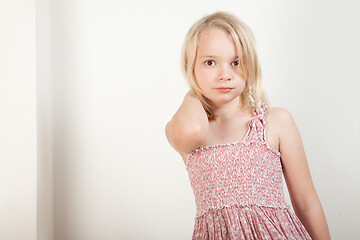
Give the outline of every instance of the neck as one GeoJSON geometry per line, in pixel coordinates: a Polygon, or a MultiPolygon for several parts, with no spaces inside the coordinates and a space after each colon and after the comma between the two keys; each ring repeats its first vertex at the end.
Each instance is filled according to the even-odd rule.
{"type": "Polygon", "coordinates": [[[214,107],[213,112],[215,117],[214,120],[216,122],[225,122],[230,120],[237,116],[244,114],[244,112],[246,105],[241,102],[240,98],[236,98],[238,99],[232,101],[225,104],[219,105],[214,107]]]}

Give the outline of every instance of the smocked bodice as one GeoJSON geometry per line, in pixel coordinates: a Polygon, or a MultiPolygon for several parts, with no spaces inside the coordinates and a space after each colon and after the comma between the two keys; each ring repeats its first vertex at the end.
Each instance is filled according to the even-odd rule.
{"type": "Polygon", "coordinates": [[[266,105],[260,100],[256,106],[249,124],[248,132],[242,141],[235,142],[210,146],[200,147],[192,151],[189,155],[186,164],[186,168],[195,197],[197,214],[197,218],[211,209],[220,209],[226,206],[240,205],[238,206],[254,205],[270,207],[287,208],[289,207],[284,198],[283,189],[281,157],[281,153],[277,151],[268,144],[266,140],[265,130],[266,124],[266,105]]]}

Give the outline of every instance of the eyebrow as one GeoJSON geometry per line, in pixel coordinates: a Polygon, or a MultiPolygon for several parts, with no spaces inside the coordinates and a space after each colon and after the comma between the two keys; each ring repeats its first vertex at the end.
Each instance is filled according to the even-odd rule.
{"type": "MultiPolygon", "coordinates": [[[[199,58],[215,58],[217,57],[212,55],[208,55],[206,56],[202,56],[199,58]]],[[[239,58],[239,56],[235,56],[234,59],[239,58]]]]}

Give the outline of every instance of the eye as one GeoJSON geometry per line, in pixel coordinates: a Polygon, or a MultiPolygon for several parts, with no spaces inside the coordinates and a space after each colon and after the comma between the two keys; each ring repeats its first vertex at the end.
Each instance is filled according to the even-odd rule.
{"type": "Polygon", "coordinates": [[[239,61],[237,60],[233,62],[232,65],[235,66],[239,66],[239,61]]]}
{"type": "Polygon", "coordinates": [[[206,62],[205,60],[205,64],[208,66],[213,66],[215,64],[213,60],[207,60],[206,62]]]}

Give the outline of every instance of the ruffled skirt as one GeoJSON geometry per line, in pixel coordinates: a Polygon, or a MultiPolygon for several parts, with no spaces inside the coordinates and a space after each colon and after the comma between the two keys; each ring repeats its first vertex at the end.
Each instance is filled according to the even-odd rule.
{"type": "Polygon", "coordinates": [[[248,240],[269,239],[292,239],[296,240],[305,239],[312,239],[301,222],[291,208],[276,208],[253,205],[247,206],[242,206],[232,205],[234,206],[217,209],[212,209],[195,219],[194,229],[192,239],[199,240],[227,240],[244,239],[248,240]]]}

